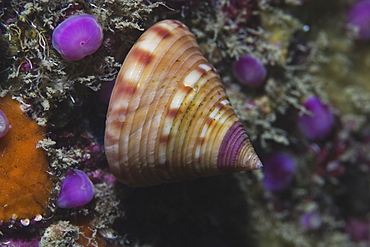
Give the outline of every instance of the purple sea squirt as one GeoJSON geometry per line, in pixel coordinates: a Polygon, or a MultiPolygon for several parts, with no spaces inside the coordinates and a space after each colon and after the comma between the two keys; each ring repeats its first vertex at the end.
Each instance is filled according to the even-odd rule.
{"type": "Polygon", "coordinates": [[[352,241],[356,243],[361,243],[359,242],[368,243],[370,242],[370,236],[369,232],[370,232],[369,222],[368,220],[352,217],[348,219],[345,230],[349,235],[352,241]]]}
{"type": "Polygon", "coordinates": [[[61,208],[72,208],[82,206],[88,203],[93,199],[94,195],[94,187],[92,183],[88,177],[84,172],[80,170],[75,169],[72,171],[67,171],[66,176],[61,185],[61,189],[59,197],[57,202],[57,206],[61,208]]]}
{"type": "Polygon", "coordinates": [[[0,138],[4,137],[7,133],[9,130],[9,123],[7,118],[3,111],[0,110],[0,138]]]}
{"type": "Polygon", "coordinates": [[[298,126],[301,131],[307,138],[312,140],[321,139],[325,138],[331,131],[333,127],[334,121],[334,117],[328,106],[324,105],[318,97],[314,96],[311,96],[306,98],[303,102],[304,107],[312,114],[308,114],[298,115],[298,126]]]}
{"type": "Polygon", "coordinates": [[[284,190],[288,187],[296,173],[296,165],[292,158],[286,153],[282,152],[276,152],[278,153],[273,153],[267,156],[263,161],[264,166],[263,169],[264,177],[262,182],[265,189],[274,192],[279,192],[284,190]]]}
{"type": "Polygon", "coordinates": [[[72,61],[80,60],[86,56],[92,54],[98,50],[102,43],[103,37],[103,33],[101,25],[98,22],[95,16],[84,14],[69,17],[57,26],[53,32],[52,37],[52,44],[55,49],[60,53],[65,60],[72,61]]]}
{"type": "Polygon", "coordinates": [[[359,1],[353,4],[348,14],[347,19],[347,23],[348,29],[351,35],[356,39],[363,41],[369,41],[370,39],[370,0],[362,0],[364,1],[359,1]]]}
{"type": "Polygon", "coordinates": [[[265,79],[266,77],[267,71],[265,67],[262,62],[258,58],[251,55],[245,55],[241,57],[233,64],[233,72],[235,76],[241,84],[248,86],[257,86],[261,84],[265,79]]]}
{"type": "Polygon", "coordinates": [[[300,220],[300,225],[305,229],[310,231],[319,229],[321,227],[322,223],[322,216],[319,212],[315,211],[310,211],[312,212],[307,212],[301,215],[300,220]]]}

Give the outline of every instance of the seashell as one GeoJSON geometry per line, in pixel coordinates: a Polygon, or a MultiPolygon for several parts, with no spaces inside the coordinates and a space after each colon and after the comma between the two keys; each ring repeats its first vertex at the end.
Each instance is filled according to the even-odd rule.
{"type": "Polygon", "coordinates": [[[232,108],[218,74],[202,54],[195,38],[185,25],[175,20],[164,20],[151,27],[142,35],[129,52],[118,75],[111,97],[106,122],[105,142],[106,156],[112,172],[118,180],[130,186],[149,186],[189,178],[202,177],[237,171],[253,170],[263,167],[253,148],[243,127],[232,108]]]}

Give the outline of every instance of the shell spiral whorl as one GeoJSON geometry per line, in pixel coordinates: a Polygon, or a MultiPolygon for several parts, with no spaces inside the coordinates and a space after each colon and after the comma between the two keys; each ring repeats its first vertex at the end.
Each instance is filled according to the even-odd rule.
{"type": "Polygon", "coordinates": [[[202,54],[195,38],[184,24],[174,20],[164,20],[149,28],[137,41],[127,56],[118,75],[111,98],[106,121],[105,146],[107,158],[112,172],[121,182],[131,186],[149,186],[188,178],[209,176],[227,172],[258,169],[262,166],[253,148],[243,127],[232,108],[217,72],[207,61],[202,54]]]}

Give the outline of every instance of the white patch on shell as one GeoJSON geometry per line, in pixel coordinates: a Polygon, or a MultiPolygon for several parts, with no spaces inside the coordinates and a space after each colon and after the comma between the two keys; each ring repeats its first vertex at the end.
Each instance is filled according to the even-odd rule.
{"type": "Polygon", "coordinates": [[[212,67],[208,64],[201,64],[197,67],[200,67],[206,70],[207,71],[212,70],[212,67]]]}
{"type": "MultiPolygon", "coordinates": [[[[191,72],[185,77],[183,82],[184,86],[189,87],[190,87],[194,90],[197,91],[196,85],[200,78],[203,74],[202,74],[197,70],[195,69],[191,72]]],[[[212,69],[212,67],[206,64],[201,64],[197,66],[205,70],[205,72],[206,72],[212,69]]]]}
{"type": "Polygon", "coordinates": [[[209,117],[215,120],[215,117],[217,113],[218,113],[220,109],[216,107],[210,114],[209,117]]]}
{"type": "Polygon", "coordinates": [[[199,145],[197,145],[195,152],[195,156],[194,156],[197,161],[200,157],[201,146],[199,145]]]}
{"type": "Polygon", "coordinates": [[[158,43],[161,41],[161,37],[156,38],[158,39],[152,41],[151,43],[147,42],[143,42],[138,44],[138,48],[141,50],[145,51],[151,54],[153,54],[154,50],[158,47],[158,43]]]}
{"type": "Polygon", "coordinates": [[[200,138],[204,138],[206,134],[208,128],[204,128],[207,126],[204,126],[200,135],[200,138]]]}

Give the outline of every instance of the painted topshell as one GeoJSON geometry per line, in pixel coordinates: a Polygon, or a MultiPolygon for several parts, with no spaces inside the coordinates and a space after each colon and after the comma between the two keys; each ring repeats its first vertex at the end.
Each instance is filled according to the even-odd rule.
{"type": "Polygon", "coordinates": [[[202,54],[193,35],[184,24],[174,20],[164,20],[149,28],[139,39],[132,48],[126,58],[118,75],[112,94],[106,120],[105,145],[107,159],[112,172],[118,180],[128,185],[137,187],[148,186],[195,177],[203,177],[236,171],[254,170],[263,167],[253,148],[243,127],[232,108],[218,74],[202,54]]]}

